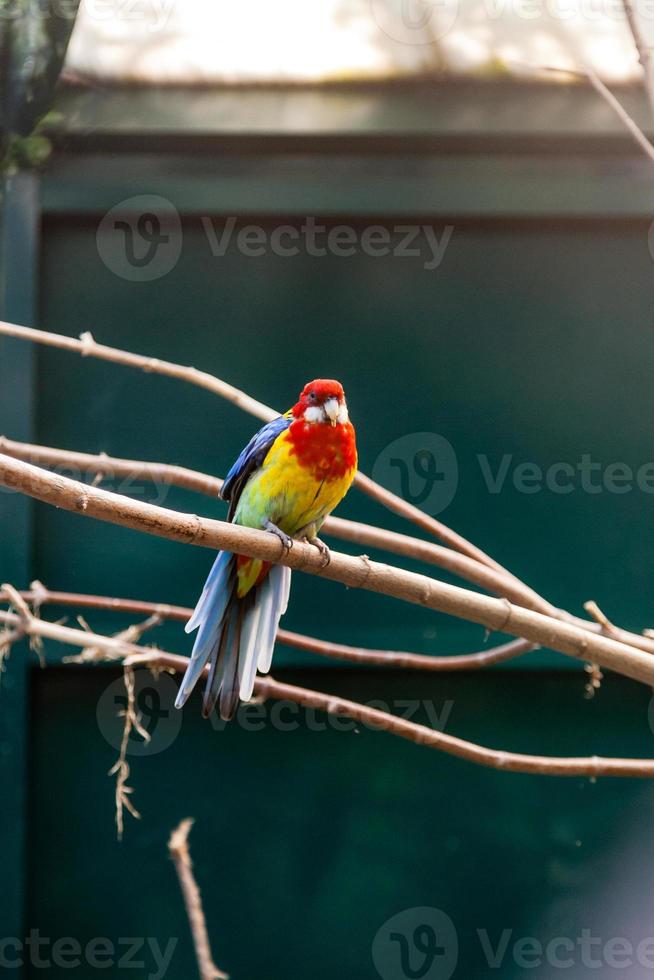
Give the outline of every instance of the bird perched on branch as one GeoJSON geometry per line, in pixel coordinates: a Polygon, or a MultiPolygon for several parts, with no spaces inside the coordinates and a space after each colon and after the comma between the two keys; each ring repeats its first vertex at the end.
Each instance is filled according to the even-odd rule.
{"type": "MultiPolygon", "coordinates": [[[[306,384],[296,404],[288,412],[263,426],[241,453],[226,478],[220,495],[230,503],[228,519],[239,525],[266,530],[278,536],[284,549],[290,549],[295,538],[316,546],[329,563],[329,550],[317,535],[325,519],[346,494],[356,473],[357,457],[354,427],[350,423],[343,388],[338,381],[318,379],[306,384]]],[[[196,607],[186,627],[186,633],[199,628],[189,664],[176,699],[176,708],[183,706],[208,662],[210,666],[203,699],[203,715],[208,718],[218,701],[221,719],[232,719],[240,701],[251,699],[257,669],[266,674],[270,669],[278,623],[287,606],[290,587],[290,568],[258,559],[222,551],[218,554],[196,607]]]]}

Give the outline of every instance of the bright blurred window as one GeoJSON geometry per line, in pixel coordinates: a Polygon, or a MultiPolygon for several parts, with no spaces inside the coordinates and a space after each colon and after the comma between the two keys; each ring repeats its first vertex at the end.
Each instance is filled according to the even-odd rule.
{"type": "MultiPolygon", "coordinates": [[[[493,75],[520,74],[547,66],[578,69],[589,65],[609,81],[626,81],[638,77],[639,68],[631,36],[627,28],[621,0],[275,0],[245,0],[83,0],[69,53],[68,68],[74,73],[118,81],[185,84],[305,82],[393,77],[432,72],[493,75]]],[[[654,45],[654,2],[635,0],[643,34],[654,45]]]]}

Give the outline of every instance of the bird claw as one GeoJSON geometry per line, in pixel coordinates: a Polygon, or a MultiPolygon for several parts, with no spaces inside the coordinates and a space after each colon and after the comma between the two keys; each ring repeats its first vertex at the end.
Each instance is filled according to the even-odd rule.
{"type": "Polygon", "coordinates": [[[323,559],[322,567],[325,567],[330,564],[331,558],[330,548],[319,538],[316,536],[310,537],[305,535],[302,540],[306,543],[316,548],[320,553],[323,559]]]}
{"type": "Polygon", "coordinates": [[[289,553],[293,545],[293,539],[281,529],[271,521],[267,521],[264,526],[265,530],[275,535],[280,540],[282,547],[282,551],[284,555],[289,553]]]}

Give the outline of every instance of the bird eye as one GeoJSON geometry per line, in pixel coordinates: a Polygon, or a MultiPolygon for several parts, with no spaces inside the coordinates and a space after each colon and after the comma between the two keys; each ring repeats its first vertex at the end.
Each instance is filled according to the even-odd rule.
{"type": "Polygon", "coordinates": [[[312,390],[309,394],[309,396],[310,400],[315,401],[317,397],[316,393],[313,391],[312,390]]]}

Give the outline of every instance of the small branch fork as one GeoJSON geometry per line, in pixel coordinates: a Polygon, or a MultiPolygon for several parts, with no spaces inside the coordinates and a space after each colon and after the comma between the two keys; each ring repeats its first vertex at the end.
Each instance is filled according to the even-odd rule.
{"type": "MultiPolygon", "coordinates": [[[[256,698],[292,702],[307,708],[317,709],[331,715],[350,718],[367,727],[392,734],[412,742],[476,764],[497,770],[556,776],[586,776],[591,778],[605,776],[654,778],[654,760],[601,758],[597,756],[585,757],[548,757],[501,751],[479,745],[396,716],[388,712],[332,695],[277,681],[268,676],[256,678],[254,693],[256,698]]],[[[151,669],[183,673],[189,662],[188,658],[155,648],[144,649],[119,639],[44,621],[35,617],[0,611],[0,622],[12,627],[22,624],[27,636],[35,635],[82,648],[91,647],[104,651],[108,661],[121,660],[125,668],[147,667],[151,669]]]]}

